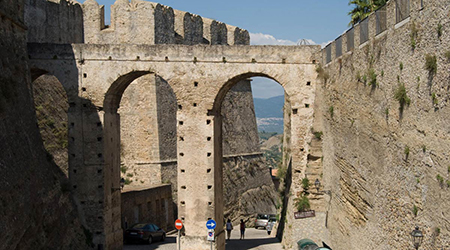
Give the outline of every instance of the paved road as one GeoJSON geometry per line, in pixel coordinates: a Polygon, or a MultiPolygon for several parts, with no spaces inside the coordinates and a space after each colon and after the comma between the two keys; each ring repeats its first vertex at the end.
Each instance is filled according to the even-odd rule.
{"type": "MultiPolygon", "coordinates": [[[[277,238],[271,237],[268,235],[266,230],[261,229],[247,228],[245,234],[245,240],[239,240],[240,236],[239,230],[233,230],[231,235],[231,239],[226,242],[226,249],[229,250],[281,250],[283,249],[277,238]]],[[[238,229],[238,226],[234,227],[238,229]]]]}
{"type": "MultiPolygon", "coordinates": [[[[233,230],[232,233],[231,238],[226,244],[226,249],[229,250],[282,250],[282,246],[276,238],[270,237],[268,236],[266,231],[261,229],[259,230],[252,228],[247,228],[245,235],[245,240],[239,240],[240,233],[239,230],[233,230]]],[[[165,242],[156,242],[149,245],[140,244],[132,245],[125,245],[123,249],[126,250],[176,250],[176,240],[175,236],[168,236],[165,242]]]]}

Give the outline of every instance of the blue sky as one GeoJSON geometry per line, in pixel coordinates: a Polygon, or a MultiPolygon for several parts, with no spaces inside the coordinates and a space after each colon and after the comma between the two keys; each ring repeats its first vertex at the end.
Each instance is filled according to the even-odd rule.
{"type": "MultiPolygon", "coordinates": [[[[263,0],[256,1],[250,0],[229,0],[225,1],[197,0],[160,0],[159,3],[170,6],[176,9],[190,12],[201,16],[218,20],[231,25],[246,29],[251,33],[251,44],[266,44],[295,45],[299,39],[311,39],[314,43],[323,45],[336,38],[347,29],[350,19],[347,14],[351,8],[348,4],[348,0],[283,0],[285,1],[263,0]]],[[[264,98],[283,94],[282,88],[273,84],[270,80],[258,78],[254,80],[252,85],[255,97],[264,98]]],[[[110,19],[110,6],[116,0],[97,0],[99,4],[105,5],[105,15],[108,23],[110,19]]],[[[84,0],[78,2],[84,2],[84,0]]]]}

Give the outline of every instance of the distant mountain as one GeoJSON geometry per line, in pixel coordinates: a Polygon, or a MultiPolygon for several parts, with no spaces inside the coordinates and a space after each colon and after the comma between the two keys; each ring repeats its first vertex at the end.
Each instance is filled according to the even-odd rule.
{"type": "Polygon", "coordinates": [[[262,131],[269,132],[276,132],[280,134],[283,133],[283,113],[284,99],[284,95],[280,95],[282,96],[278,96],[266,99],[258,98],[254,98],[255,114],[256,114],[258,129],[261,133],[262,131]]]}
{"type": "Polygon", "coordinates": [[[258,98],[254,98],[255,113],[257,118],[283,118],[283,116],[284,94],[280,96],[273,97],[266,99],[258,98]]]}

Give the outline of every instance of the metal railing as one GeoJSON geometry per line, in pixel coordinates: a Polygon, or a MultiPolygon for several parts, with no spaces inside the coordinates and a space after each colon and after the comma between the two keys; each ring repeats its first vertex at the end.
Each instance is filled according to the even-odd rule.
{"type": "Polygon", "coordinates": [[[340,36],[340,37],[336,39],[335,44],[335,49],[336,53],[335,57],[337,58],[341,56],[342,54],[342,36],[340,36]]]}
{"type": "Polygon", "coordinates": [[[346,32],[347,44],[347,51],[349,51],[353,49],[354,47],[354,28],[352,28],[346,32]]]}
{"type": "Polygon", "coordinates": [[[386,9],[386,5],[382,7],[375,12],[376,18],[376,33],[377,35],[381,33],[387,29],[387,18],[386,9]]]}
{"type": "Polygon", "coordinates": [[[398,23],[409,17],[410,13],[410,0],[395,0],[396,8],[396,23],[398,23]]]}
{"type": "Polygon", "coordinates": [[[360,44],[362,44],[369,40],[369,18],[367,18],[362,21],[361,21],[359,25],[360,29],[360,44]]]}

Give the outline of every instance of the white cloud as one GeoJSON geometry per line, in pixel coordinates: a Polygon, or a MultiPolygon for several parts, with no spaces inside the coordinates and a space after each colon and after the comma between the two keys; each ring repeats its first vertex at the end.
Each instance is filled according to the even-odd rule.
{"type": "Polygon", "coordinates": [[[277,39],[273,36],[268,34],[256,33],[250,33],[250,37],[251,45],[296,45],[296,43],[292,41],[288,40],[285,40],[277,39]]]}
{"type": "Polygon", "coordinates": [[[277,39],[273,36],[268,34],[258,33],[250,33],[250,41],[251,45],[314,45],[316,44],[313,40],[309,39],[300,39],[295,42],[290,40],[277,39]]]}

